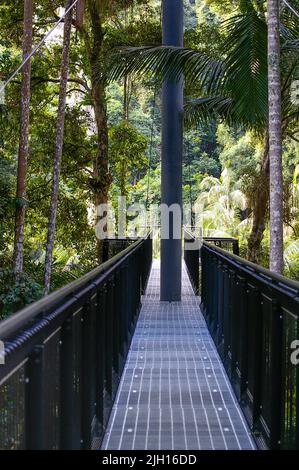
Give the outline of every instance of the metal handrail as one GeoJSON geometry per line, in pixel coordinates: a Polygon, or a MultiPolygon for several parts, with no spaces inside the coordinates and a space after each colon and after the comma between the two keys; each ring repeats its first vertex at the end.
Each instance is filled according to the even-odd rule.
{"type": "Polygon", "coordinates": [[[231,246],[232,251],[235,255],[239,255],[239,244],[238,239],[234,238],[221,238],[203,237],[205,238],[196,237],[185,225],[184,230],[184,258],[188,273],[190,279],[195,293],[195,294],[199,296],[200,286],[199,263],[201,244],[208,241],[212,243],[216,246],[224,244],[231,246]],[[191,250],[188,249],[187,243],[191,243],[193,246],[191,250]]]}
{"type": "Polygon", "coordinates": [[[231,251],[228,249],[230,245],[231,247],[232,254],[239,255],[239,241],[237,238],[229,237],[203,237],[203,241],[206,242],[211,243],[220,248],[224,245],[228,245],[226,250],[224,251],[231,251]]]}
{"type": "Polygon", "coordinates": [[[211,244],[211,243],[204,241],[203,243],[208,249],[218,253],[221,259],[226,260],[230,260],[233,266],[239,269],[245,273],[252,274],[259,276],[263,276],[265,282],[269,285],[276,285],[277,288],[284,288],[286,292],[293,291],[295,292],[299,300],[299,282],[291,279],[279,274],[273,272],[268,269],[247,260],[239,256],[229,252],[211,244]]]}
{"type": "Polygon", "coordinates": [[[299,449],[299,384],[298,365],[291,360],[294,341],[297,345],[298,337],[299,309],[299,282],[289,279],[204,241],[201,250],[202,292],[201,307],[210,331],[242,408],[260,448],[279,449],[299,449]]]}
{"type": "MultiPolygon", "coordinates": [[[[299,326],[299,282],[285,277],[244,259],[239,256],[219,247],[212,241],[203,240],[200,248],[185,252],[185,259],[191,281],[196,293],[201,283],[201,308],[213,339],[226,369],[234,390],[259,447],[274,449],[299,449],[299,385],[298,366],[291,359],[293,340],[297,345],[299,326]],[[198,277],[201,263],[201,281],[198,277]]],[[[185,229],[185,240],[196,240],[192,233],[185,229]]]]}
{"type": "Polygon", "coordinates": [[[5,363],[0,365],[0,449],[82,449],[99,448],[114,401],[140,310],[142,297],[150,271],[152,256],[152,241],[149,234],[145,239],[140,239],[108,261],[76,281],[29,306],[0,323],[0,338],[5,344],[5,363]]]}
{"type": "Polygon", "coordinates": [[[135,243],[124,250],[111,259],[76,280],[28,306],[0,322],[0,340],[4,340],[12,334],[24,327],[27,323],[32,321],[38,315],[42,313],[45,314],[52,309],[57,308],[60,302],[69,300],[72,297],[77,299],[81,296],[79,291],[88,285],[95,285],[102,281],[111,274],[111,271],[116,268],[142,244],[144,239],[138,239],[135,243]]]}
{"type": "MultiPolygon", "coordinates": [[[[291,289],[297,291],[299,297],[299,282],[291,279],[279,274],[273,272],[268,269],[247,260],[235,254],[221,248],[210,242],[214,240],[227,241],[239,241],[235,238],[223,238],[203,237],[203,244],[207,246],[210,249],[215,251],[219,253],[223,259],[228,258],[235,263],[235,266],[241,269],[245,269],[246,268],[252,272],[253,271],[264,276],[268,279],[272,279],[275,283],[280,284],[287,289],[291,289]]],[[[196,238],[191,231],[185,228],[184,230],[191,238],[195,240],[196,238]]]]}
{"type": "Polygon", "coordinates": [[[184,226],[184,259],[188,274],[194,291],[197,296],[199,293],[199,286],[200,282],[199,271],[199,261],[200,245],[198,242],[199,240],[184,226]],[[194,244],[192,250],[187,249],[187,243],[190,243],[194,244]]]}

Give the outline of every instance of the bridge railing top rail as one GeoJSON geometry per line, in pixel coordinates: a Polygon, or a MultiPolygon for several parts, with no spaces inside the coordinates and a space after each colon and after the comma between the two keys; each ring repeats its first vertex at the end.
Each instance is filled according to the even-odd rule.
{"type": "Polygon", "coordinates": [[[299,282],[288,278],[282,275],[273,272],[268,269],[253,263],[241,257],[220,248],[208,242],[204,241],[203,246],[209,253],[213,254],[220,260],[236,269],[245,275],[249,275],[264,283],[269,287],[275,288],[299,301],[299,282]]]}
{"type": "Polygon", "coordinates": [[[224,242],[228,241],[237,242],[239,241],[238,238],[232,237],[221,237],[203,236],[199,236],[194,232],[192,228],[188,227],[184,227],[184,234],[190,236],[190,239],[194,238],[192,239],[200,238],[204,241],[208,242],[210,241],[212,242],[216,240],[219,241],[224,241],[224,242]]]}
{"type": "Polygon", "coordinates": [[[29,305],[20,311],[5,319],[0,322],[0,339],[3,340],[20,330],[40,315],[44,317],[52,311],[57,310],[62,303],[65,304],[72,299],[79,299],[86,294],[89,290],[103,282],[110,276],[114,269],[116,269],[132,255],[149,236],[149,234],[144,238],[138,239],[128,247],[109,260],[105,262],[80,278],[61,288],[47,296],[29,305]]]}
{"type": "Polygon", "coordinates": [[[201,242],[207,242],[211,243],[220,248],[224,248],[227,251],[231,252],[236,255],[239,255],[239,239],[232,237],[211,237],[213,236],[206,237],[201,234],[196,233],[196,227],[192,227],[184,226],[184,236],[185,242],[187,241],[193,243],[193,242],[197,244],[199,249],[201,242]]]}

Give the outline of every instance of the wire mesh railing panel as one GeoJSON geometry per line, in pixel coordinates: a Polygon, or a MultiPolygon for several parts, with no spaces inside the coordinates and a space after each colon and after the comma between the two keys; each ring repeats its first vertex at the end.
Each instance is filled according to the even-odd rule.
{"type": "Polygon", "coordinates": [[[192,233],[185,229],[184,232],[184,259],[187,269],[190,280],[195,293],[197,295],[199,294],[200,286],[200,281],[199,272],[200,274],[199,256],[200,252],[199,239],[195,238],[192,233]]]}
{"type": "Polygon", "coordinates": [[[22,450],[25,446],[25,393],[26,381],[24,363],[6,379],[0,386],[0,450],[22,450]]]}
{"type": "Polygon", "coordinates": [[[137,240],[128,238],[124,239],[110,238],[108,238],[103,240],[102,247],[102,258],[103,262],[107,261],[115,256],[119,253],[127,248],[137,240]]]}
{"type": "Polygon", "coordinates": [[[82,449],[99,448],[110,414],[140,309],[142,293],[145,289],[151,266],[152,252],[152,241],[149,235],[144,239],[137,240],[113,258],[82,278],[50,295],[0,323],[0,339],[9,346],[5,364],[0,366],[0,449],[82,449]]]}
{"type": "Polygon", "coordinates": [[[245,414],[260,446],[272,449],[299,449],[298,389],[299,385],[298,368],[295,355],[298,348],[299,296],[299,283],[278,275],[216,247],[209,243],[204,243],[201,249],[202,277],[202,284],[204,288],[202,299],[202,309],[214,340],[245,414]]]}
{"type": "Polygon", "coordinates": [[[299,324],[298,317],[294,315],[286,309],[283,309],[283,334],[282,355],[283,359],[282,382],[282,398],[283,402],[282,407],[281,434],[281,445],[282,449],[290,449],[294,450],[298,444],[299,425],[298,424],[299,420],[298,416],[299,410],[299,373],[298,366],[290,361],[290,357],[295,351],[289,346],[298,341],[299,335],[299,324]]]}
{"type": "Polygon", "coordinates": [[[81,329],[83,320],[82,313],[82,309],[74,313],[72,321],[73,325],[73,393],[73,403],[75,412],[73,418],[73,436],[74,442],[81,445],[82,437],[82,411],[81,407],[82,389],[82,329],[81,329]]]}
{"type": "Polygon", "coordinates": [[[59,449],[60,441],[60,430],[59,426],[60,420],[60,361],[61,339],[61,330],[60,328],[46,340],[44,344],[44,365],[43,363],[44,371],[45,395],[45,402],[47,403],[45,417],[45,437],[46,449],[55,450],[59,449]]]}
{"type": "Polygon", "coordinates": [[[239,243],[238,239],[234,238],[229,238],[209,237],[204,237],[203,240],[209,243],[213,244],[218,247],[232,253],[236,255],[239,255],[239,243]]]}

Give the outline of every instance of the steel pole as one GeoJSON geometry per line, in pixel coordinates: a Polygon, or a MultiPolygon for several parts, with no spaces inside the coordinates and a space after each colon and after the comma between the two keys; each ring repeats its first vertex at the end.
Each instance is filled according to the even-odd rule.
{"type": "MultiPolygon", "coordinates": [[[[161,196],[162,204],[170,208],[174,205],[182,210],[182,165],[183,143],[183,76],[180,81],[169,78],[164,81],[162,91],[162,161],[161,196]]],[[[178,239],[174,229],[174,216],[170,211],[169,220],[165,220],[165,217],[161,217],[161,286],[160,297],[161,301],[181,301],[182,242],[181,236],[182,216],[180,216],[180,235],[178,239]],[[169,221],[169,237],[163,239],[163,235],[167,232],[166,226],[169,221]]],[[[163,18],[163,45],[182,47],[184,38],[184,11],[183,0],[162,0],[163,18]]]]}

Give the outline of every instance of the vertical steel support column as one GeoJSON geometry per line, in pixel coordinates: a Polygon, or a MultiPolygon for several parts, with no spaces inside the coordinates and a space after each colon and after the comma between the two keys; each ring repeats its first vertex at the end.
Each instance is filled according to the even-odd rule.
{"type": "MultiPolygon", "coordinates": [[[[183,76],[181,81],[177,81],[170,79],[165,80],[162,91],[162,186],[161,191],[162,201],[169,209],[174,203],[182,207],[182,164],[183,142],[183,76]]],[[[177,301],[181,300],[181,275],[182,253],[182,239],[174,239],[174,227],[173,214],[170,213],[169,220],[169,239],[161,239],[161,289],[160,296],[162,301],[177,301]]],[[[163,45],[182,47],[184,34],[183,28],[184,20],[184,11],[183,0],[163,0],[162,4],[163,8],[163,45]]],[[[168,221],[161,220],[161,233],[163,233],[163,227],[168,221]]]]}

